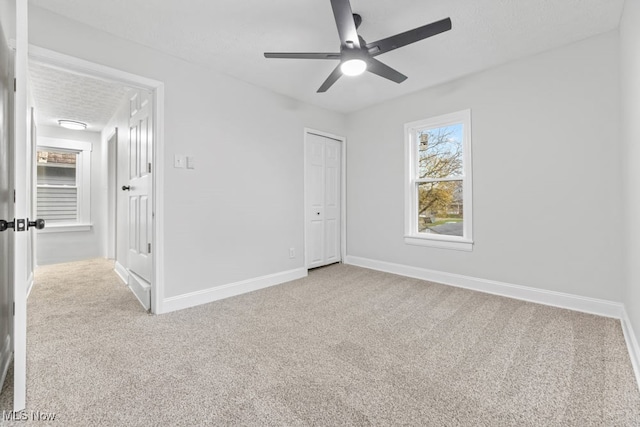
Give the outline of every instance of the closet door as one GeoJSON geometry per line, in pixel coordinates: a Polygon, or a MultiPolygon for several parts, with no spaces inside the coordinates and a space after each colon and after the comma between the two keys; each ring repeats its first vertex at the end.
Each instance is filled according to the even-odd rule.
{"type": "Polygon", "coordinates": [[[335,263],[341,261],[340,243],[341,223],[341,193],[341,142],[330,138],[308,133],[306,137],[306,189],[306,260],[307,268],[313,268],[335,263]]]}

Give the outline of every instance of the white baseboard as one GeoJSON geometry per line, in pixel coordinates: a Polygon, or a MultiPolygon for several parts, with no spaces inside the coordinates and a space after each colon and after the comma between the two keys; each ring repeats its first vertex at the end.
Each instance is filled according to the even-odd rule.
{"type": "Polygon", "coordinates": [[[622,320],[621,318],[622,327],[629,354],[636,378],[636,383],[639,390],[640,390],[640,347],[637,340],[630,320],[627,314],[626,310],[624,310],[622,320]]]}
{"type": "Polygon", "coordinates": [[[114,270],[117,275],[118,275],[125,285],[128,285],[129,281],[129,273],[127,269],[121,264],[117,261],[116,260],[114,270]]]}
{"type": "Polygon", "coordinates": [[[161,314],[209,303],[218,300],[242,294],[306,277],[308,273],[306,268],[300,268],[292,270],[268,275],[207,289],[173,297],[165,298],[163,301],[161,314]]]}
{"type": "Polygon", "coordinates": [[[507,283],[438,271],[352,256],[346,256],[344,263],[352,265],[400,275],[483,292],[541,304],[613,318],[622,319],[624,308],[622,303],[580,296],[564,293],[517,285],[507,283]]]}

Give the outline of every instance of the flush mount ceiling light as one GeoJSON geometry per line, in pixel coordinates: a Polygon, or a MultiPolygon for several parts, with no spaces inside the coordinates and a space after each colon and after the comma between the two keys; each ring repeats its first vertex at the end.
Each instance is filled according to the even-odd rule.
{"type": "Polygon", "coordinates": [[[70,120],[66,120],[60,119],[62,120],[58,120],[58,124],[62,127],[69,129],[76,130],[84,130],[87,128],[87,124],[82,122],[74,121],[70,120]]]}
{"type": "Polygon", "coordinates": [[[343,74],[349,76],[356,76],[362,74],[366,70],[367,66],[366,62],[361,59],[351,59],[346,61],[341,64],[340,68],[343,74]]]}

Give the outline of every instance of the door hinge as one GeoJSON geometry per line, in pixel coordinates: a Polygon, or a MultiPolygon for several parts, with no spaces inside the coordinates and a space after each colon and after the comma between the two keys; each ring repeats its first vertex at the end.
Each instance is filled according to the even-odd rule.
{"type": "Polygon", "coordinates": [[[13,308],[12,306],[13,316],[15,316],[15,302],[13,302],[13,308]]]}
{"type": "Polygon", "coordinates": [[[151,173],[152,172],[152,168],[151,163],[148,163],[148,173],[151,173]]]}
{"type": "Polygon", "coordinates": [[[14,189],[13,194],[13,201],[15,205],[16,199],[16,192],[14,189]]]}
{"type": "Polygon", "coordinates": [[[15,77],[13,82],[14,84],[14,92],[18,91],[17,90],[17,80],[15,77]]]}
{"type": "Polygon", "coordinates": [[[150,255],[151,251],[151,243],[148,243],[148,252],[150,255]]]}

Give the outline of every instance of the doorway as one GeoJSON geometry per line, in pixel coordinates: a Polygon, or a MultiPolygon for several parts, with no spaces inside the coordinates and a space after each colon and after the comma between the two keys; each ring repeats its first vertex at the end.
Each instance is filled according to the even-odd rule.
{"type": "MultiPolygon", "coordinates": [[[[94,181],[92,198],[100,200],[91,212],[99,221],[99,227],[100,256],[115,259],[117,273],[131,289],[145,309],[153,313],[160,312],[162,298],[161,243],[161,201],[162,169],[154,167],[156,163],[161,164],[162,129],[164,94],[163,83],[30,45],[29,60],[38,67],[44,67],[52,73],[66,73],[81,81],[85,80],[98,87],[120,87],[126,92],[111,119],[92,130],[100,134],[99,162],[91,165],[99,167],[101,176],[92,178],[100,181],[97,189],[94,181]],[[131,262],[131,248],[135,249],[137,259],[131,262]],[[141,268],[141,258],[145,262],[141,268]]],[[[80,109],[90,106],[92,101],[85,91],[79,91],[77,85],[73,85],[66,90],[79,93],[77,97],[80,109]]],[[[32,85],[47,84],[32,77],[32,85]]],[[[55,116],[69,115],[69,111],[58,111],[55,116]]],[[[38,95],[34,94],[35,107],[38,114],[38,95]]],[[[38,121],[52,120],[49,113],[38,121]]],[[[54,126],[58,123],[46,123],[54,126]]],[[[88,224],[90,229],[95,224],[88,224]]]]}
{"type": "Polygon", "coordinates": [[[305,178],[305,263],[307,269],[315,268],[335,263],[341,262],[346,253],[346,181],[345,177],[346,153],[346,138],[313,129],[305,129],[304,142],[305,178]]]}

